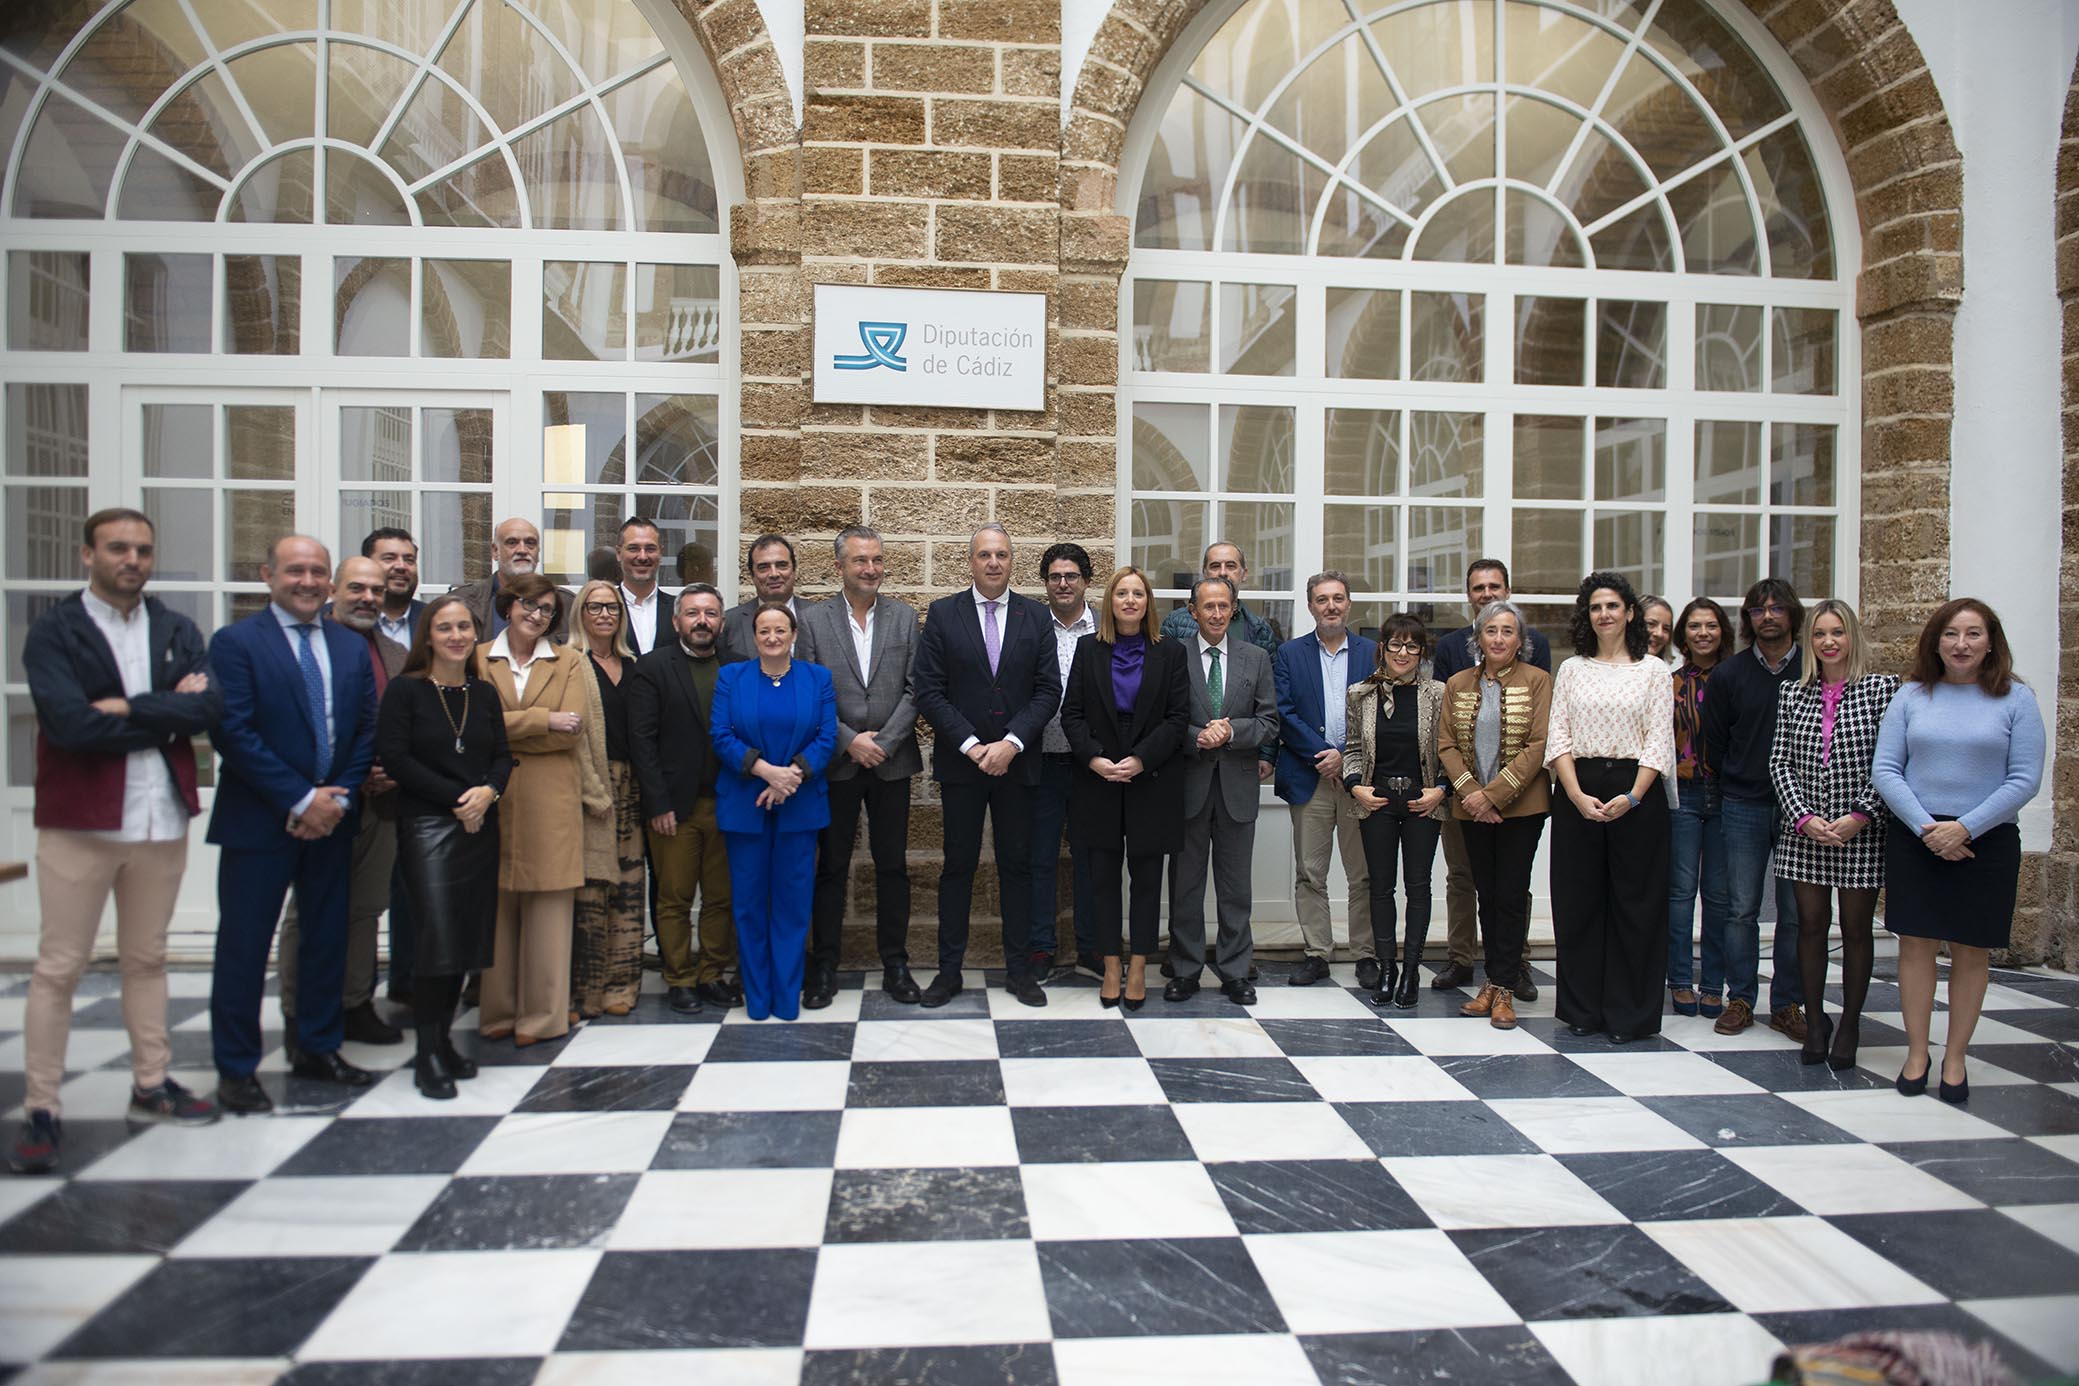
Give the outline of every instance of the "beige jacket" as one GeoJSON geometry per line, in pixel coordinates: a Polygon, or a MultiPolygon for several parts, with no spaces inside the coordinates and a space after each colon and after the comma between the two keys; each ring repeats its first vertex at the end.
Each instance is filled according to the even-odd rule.
{"type": "Polygon", "coordinates": [[[1456,673],[1445,686],[1443,716],[1439,726],[1438,757],[1453,787],[1452,812],[1457,819],[1470,820],[1472,816],[1463,806],[1466,791],[1481,787],[1496,810],[1505,818],[1546,813],[1550,807],[1549,777],[1544,767],[1552,682],[1545,672],[1519,660],[1502,674],[1500,765],[1492,782],[1479,786],[1472,768],[1475,731],[1479,712],[1482,665],[1456,673]]]}
{"type": "Polygon", "coordinates": [[[499,692],[515,766],[499,806],[501,838],[500,889],[509,891],[540,892],[580,888],[585,879],[582,745],[588,736],[585,729],[567,733],[549,730],[549,716],[563,710],[589,719],[587,695],[591,675],[577,652],[545,643],[528,676],[525,699],[517,697],[509,660],[493,657],[490,642],[478,647],[483,669],[499,692]]]}

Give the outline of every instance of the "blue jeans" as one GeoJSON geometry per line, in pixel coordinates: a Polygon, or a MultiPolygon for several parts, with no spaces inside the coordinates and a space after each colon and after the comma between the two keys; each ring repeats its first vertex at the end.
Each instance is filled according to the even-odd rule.
{"type": "MultiPolygon", "coordinates": [[[[1031,795],[1031,950],[1053,956],[1057,940],[1057,866],[1064,846],[1062,842],[1074,765],[1068,755],[1043,754],[1041,780],[1031,795]]],[[[1089,853],[1070,849],[1074,940],[1078,953],[1098,952],[1098,932],[1095,911],[1096,894],[1089,853]]]]}
{"type": "MultiPolygon", "coordinates": [[[[1730,916],[1727,926],[1724,962],[1729,1001],[1737,998],[1755,1006],[1758,991],[1759,917],[1763,890],[1769,877],[1778,816],[1773,800],[1723,799],[1720,812],[1720,827],[1724,839],[1730,916]]],[[[1777,877],[1775,885],[1777,915],[1772,950],[1773,973],[1770,988],[1769,1011],[1804,1004],[1797,957],[1798,913],[1791,883],[1777,877]]]]}
{"type": "Polygon", "coordinates": [[[1727,929],[1730,916],[1726,851],[1716,787],[1705,780],[1679,781],[1679,800],[1670,818],[1669,939],[1667,979],[1670,990],[1691,990],[1695,906],[1700,893],[1703,904],[1701,939],[1701,991],[1716,996],[1724,990],[1727,929]]]}

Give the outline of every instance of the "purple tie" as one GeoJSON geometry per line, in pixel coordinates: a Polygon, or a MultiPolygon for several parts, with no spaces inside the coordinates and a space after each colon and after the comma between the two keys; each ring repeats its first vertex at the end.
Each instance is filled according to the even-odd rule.
{"type": "Polygon", "coordinates": [[[997,620],[996,601],[990,600],[983,603],[985,615],[984,626],[985,646],[992,674],[996,673],[999,665],[1001,649],[1001,639],[997,620]]]}

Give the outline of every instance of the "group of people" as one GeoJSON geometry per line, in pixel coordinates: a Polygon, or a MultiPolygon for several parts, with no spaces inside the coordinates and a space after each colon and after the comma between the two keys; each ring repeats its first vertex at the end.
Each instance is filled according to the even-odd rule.
{"type": "Polygon", "coordinates": [[[941,1007],[959,993],[985,822],[993,837],[1008,993],[1039,1008],[1055,975],[1057,863],[1068,840],[1076,958],[1106,1008],[1141,1009],[1168,887],[1167,1001],[1187,1001],[1210,974],[1232,1003],[1254,1004],[1251,861],[1263,781],[1289,807],[1304,953],[1291,984],[1322,981],[1334,952],[1326,881],[1338,844],[1350,884],[1358,981],[1380,1006],[1416,1003],[1438,844],[1449,871],[1450,954],[1433,987],[1464,987],[1483,943],[1485,983],[1463,1010],[1506,1029],[1536,988],[1527,959],[1531,864],[1549,816],[1561,1021],[1623,1042],[1658,1030],[1663,976],[1679,1013],[1718,1013],[1721,1031],[1752,1023],[1761,877],[1772,854],[1781,880],[1771,1021],[1804,1042],[1809,1061],[1852,1065],[1876,890],[1891,872],[1910,1048],[1901,1090],[1925,1085],[1937,942],[1951,943],[1950,1021],[1940,1092],[1960,1101],[1973,1003],[2012,913],[2019,849],[2014,817],[2041,777],[2043,728],[1990,609],[1967,599],[1934,614],[1907,682],[1869,671],[1853,610],[1829,600],[1811,612],[1776,578],[1749,592],[1736,655],[1724,611],[1700,599],[1679,616],[1611,572],[1582,582],[1560,671],[1491,558],[1467,573],[1473,623],[1437,638],[1410,613],[1388,617],[1377,641],[1349,629],[1350,582],[1326,571],[1306,583],[1310,632],[1290,641],[1242,603],[1247,559],[1233,543],[1209,545],[1186,603],[1158,621],[1150,575],[1121,566],[1098,587],[1085,549],[1057,542],[1040,557],[1044,602],[1014,593],[1011,536],[989,523],[969,539],[970,586],[918,611],[883,593],[884,545],[863,525],[835,537],[836,597],[798,602],[796,549],[776,533],[750,544],[751,599],[731,607],[709,582],[662,590],[660,527],[640,516],[622,525],[613,568],[567,593],[539,572],[540,531],[521,518],[496,527],[491,575],[422,603],[412,536],[382,528],[339,566],[307,535],[278,538],[262,568],[269,604],[211,637],[147,593],[156,539],[145,514],[117,508],[88,517],[81,554],[88,585],[37,620],[22,652],[38,716],[36,806],[43,939],[25,1016],[28,1117],[11,1158],[21,1171],[54,1168],[70,1000],[112,894],[133,1063],[132,1117],[185,1124],[272,1109],[259,1080],[264,982],[277,935],[290,1072],[351,1087],[374,1081],[340,1046],[402,1041],[373,1006],[379,917],[390,914],[390,997],[411,1004],[418,1090],[446,1100],[477,1070],[449,1033],[474,978],[480,1040],[526,1046],[637,1005],[648,911],[672,1012],[741,1006],[757,1021],[832,1004],[859,820],[866,816],[882,989],[898,1003],[941,1007]],[[169,1076],[164,942],[199,796],[193,737],[207,732],[219,758],[208,839],[220,849],[211,1026],[218,1085],[212,1101],[169,1076]],[[921,987],[909,970],[909,825],[922,719],[944,824],[935,976],[921,987]],[[1846,1001],[1837,1026],[1821,1016],[1830,891],[1840,897],[1846,1001]],[[1690,914],[1704,898],[1702,989],[1692,985],[1690,914]]]}

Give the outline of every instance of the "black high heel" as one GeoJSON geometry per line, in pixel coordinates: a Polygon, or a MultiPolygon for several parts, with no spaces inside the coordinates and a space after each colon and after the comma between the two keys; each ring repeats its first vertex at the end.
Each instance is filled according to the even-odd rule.
{"type": "MultiPolygon", "coordinates": [[[[1100,981],[1099,1005],[1103,1009],[1115,1009],[1121,1007],[1122,997],[1119,993],[1107,997],[1103,992],[1103,985],[1111,978],[1105,978],[1100,981]]],[[[1116,957],[1106,957],[1105,962],[1110,965],[1116,962],[1116,957]]],[[[1117,983],[1123,989],[1123,967],[1117,983]]],[[[1111,971],[1108,966],[1106,971],[1111,971]]]]}
{"type": "Polygon", "coordinates": [[[1141,1010],[1146,1000],[1145,958],[1137,955],[1127,969],[1126,977],[1122,979],[1122,994],[1119,1004],[1130,1014],[1141,1010]],[[1124,985],[1130,983],[1136,971],[1138,971],[1142,994],[1138,997],[1127,996],[1123,992],[1124,985]]]}
{"type": "Polygon", "coordinates": [[[1929,1075],[1932,1070],[1932,1060],[1930,1056],[1927,1066],[1918,1077],[1909,1079],[1902,1068],[1894,1083],[1895,1090],[1901,1095],[1911,1097],[1922,1095],[1926,1090],[1929,1075]]]}
{"type": "Polygon", "coordinates": [[[1967,1103],[1969,1095],[1968,1076],[1964,1080],[1953,1085],[1944,1079],[1938,1082],[1938,1096],[1941,1101],[1954,1105],[1962,1105],[1967,1103]]]}
{"type": "Polygon", "coordinates": [[[1801,1050],[1801,1062],[1808,1067],[1828,1062],[1829,1043],[1834,1030],[1833,1021],[1823,1013],[1815,1008],[1808,1013],[1806,1023],[1807,1037],[1801,1050]]]}
{"type": "Polygon", "coordinates": [[[1854,1020],[1844,1019],[1836,1028],[1827,1055],[1826,1062],[1829,1069],[1835,1072],[1846,1072],[1856,1068],[1856,1057],[1859,1044],[1859,1017],[1854,1020]]]}

